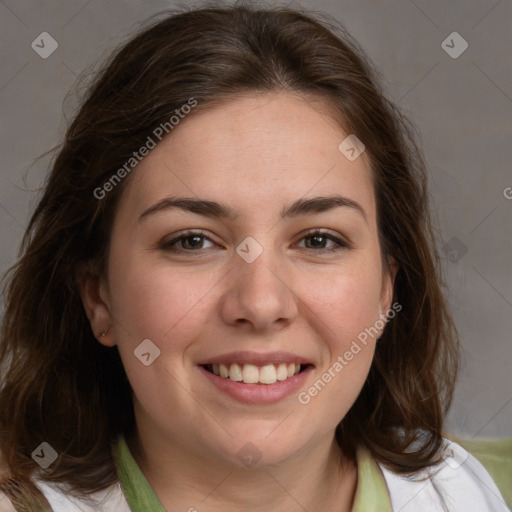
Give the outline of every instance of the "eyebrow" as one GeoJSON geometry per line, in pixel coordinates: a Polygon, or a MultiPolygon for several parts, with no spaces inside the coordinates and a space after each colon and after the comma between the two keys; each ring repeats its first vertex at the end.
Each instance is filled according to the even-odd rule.
{"type": "MultiPolygon", "coordinates": [[[[219,218],[234,221],[238,216],[235,210],[226,205],[213,201],[194,198],[180,197],[182,198],[170,197],[166,197],[144,211],[139,218],[140,221],[152,214],[165,210],[174,208],[178,208],[185,211],[212,218],[219,218]]],[[[364,219],[367,224],[368,221],[365,212],[361,205],[357,202],[351,199],[339,195],[327,196],[329,197],[320,196],[309,198],[301,198],[281,210],[281,219],[298,217],[304,215],[321,213],[339,207],[348,207],[359,213],[364,219]]]]}

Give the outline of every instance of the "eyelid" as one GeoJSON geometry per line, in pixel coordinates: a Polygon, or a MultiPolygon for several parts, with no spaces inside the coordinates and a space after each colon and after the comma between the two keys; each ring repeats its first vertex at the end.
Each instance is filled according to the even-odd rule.
{"type": "MultiPolygon", "coordinates": [[[[167,239],[167,237],[163,239],[159,246],[165,249],[170,247],[182,239],[187,237],[198,236],[208,240],[215,243],[213,239],[209,236],[206,231],[199,228],[195,229],[187,229],[173,234],[171,238],[167,239]]],[[[183,250],[181,251],[190,253],[195,251],[189,251],[183,250]]]]}
{"type": "MultiPolygon", "coordinates": [[[[352,248],[352,244],[345,237],[332,233],[331,231],[324,228],[312,228],[298,235],[298,240],[296,244],[307,238],[315,236],[320,236],[332,241],[338,246],[334,248],[300,248],[307,251],[311,251],[319,253],[331,253],[352,248]]],[[[215,244],[217,243],[207,234],[205,230],[199,229],[188,229],[177,233],[169,240],[163,240],[159,245],[162,249],[177,253],[184,253],[189,254],[194,253],[198,253],[202,250],[207,250],[205,249],[192,250],[180,249],[171,249],[174,244],[187,237],[197,236],[210,241],[215,244]]]]}
{"type": "Polygon", "coordinates": [[[313,228],[303,232],[298,235],[298,240],[300,241],[305,238],[313,236],[323,236],[347,248],[351,248],[352,244],[347,237],[332,231],[325,228],[313,228]]]}

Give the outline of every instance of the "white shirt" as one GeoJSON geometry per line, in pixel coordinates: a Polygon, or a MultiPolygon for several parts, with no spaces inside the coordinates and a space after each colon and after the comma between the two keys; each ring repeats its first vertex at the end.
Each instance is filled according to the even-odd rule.
{"type": "MultiPolygon", "coordinates": [[[[473,456],[458,444],[445,440],[448,450],[445,456],[446,463],[434,468],[430,467],[420,472],[412,479],[394,473],[378,463],[387,485],[392,505],[393,512],[511,512],[493,480],[482,464],[473,456]],[[427,480],[421,481],[417,479],[428,476],[427,480]]],[[[59,490],[52,484],[36,481],[38,487],[48,500],[54,512],[151,512],[149,511],[131,511],[123,493],[120,482],[105,490],[90,496],[96,502],[91,505],[71,497],[59,490]]],[[[0,512],[16,512],[7,499],[0,494],[0,512]]],[[[364,512],[380,512],[377,510],[364,512]]]]}
{"type": "Polygon", "coordinates": [[[433,474],[436,470],[428,467],[418,475],[418,479],[428,474],[430,478],[425,481],[416,481],[399,476],[379,464],[387,484],[394,512],[510,512],[498,488],[485,468],[477,459],[458,444],[445,440],[447,447],[445,458],[446,464],[442,465],[437,473],[433,474]]]}

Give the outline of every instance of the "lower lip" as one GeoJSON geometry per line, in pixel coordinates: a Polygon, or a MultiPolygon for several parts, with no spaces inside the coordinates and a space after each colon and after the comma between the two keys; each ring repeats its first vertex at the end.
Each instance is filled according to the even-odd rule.
{"type": "Polygon", "coordinates": [[[278,381],[273,384],[247,384],[218,376],[210,372],[200,365],[199,369],[214,386],[231,397],[243,403],[260,404],[268,404],[275,403],[297,392],[303,385],[313,367],[309,366],[301,372],[283,381],[278,381]]]}

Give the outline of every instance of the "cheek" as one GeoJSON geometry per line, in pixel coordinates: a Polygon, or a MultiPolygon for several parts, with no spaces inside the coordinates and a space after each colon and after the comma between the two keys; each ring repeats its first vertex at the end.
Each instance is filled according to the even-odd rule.
{"type": "MultiPolygon", "coordinates": [[[[190,395],[182,392],[184,388],[191,388],[191,378],[187,362],[187,351],[201,335],[207,314],[205,297],[218,280],[213,279],[211,275],[206,275],[191,271],[170,271],[168,267],[133,264],[126,260],[112,273],[110,282],[113,298],[113,313],[119,351],[127,375],[138,401],[151,417],[160,418],[161,425],[169,421],[166,415],[169,410],[191,411],[190,395]],[[153,347],[149,344],[150,364],[146,366],[134,353],[145,354],[137,348],[148,338],[161,351],[153,361],[153,347]]],[[[180,422],[176,422],[175,429],[181,426],[180,422]]],[[[183,420],[188,417],[184,413],[183,420]]]]}
{"type": "Polygon", "coordinates": [[[315,276],[314,286],[304,286],[300,295],[301,300],[306,304],[312,315],[312,322],[317,317],[316,324],[323,334],[322,338],[327,342],[333,356],[345,351],[347,346],[363,332],[374,325],[379,318],[379,312],[381,288],[382,281],[378,262],[360,260],[356,265],[354,261],[349,264],[340,266],[325,273],[315,276]]]}
{"type": "Polygon", "coordinates": [[[318,429],[334,428],[346,414],[357,398],[370,370],[375,348],[376,338],[372,330],[379,319],[380,277],[365,266],[333,272],[329,277],[316,282],[323,287],[317,287],[315,293],[304,294],[307,307],[311,312],[315,330],[321,334],[323,358],[315,380],[302,390],[298,398],[299,403],[311,411],[322,411],[314,421],[318,429]]]}
{"type": "MultiPolygon", "coordinates": [[[[140,258],[128,259],[129,254],[125,259],[113,267],[109,279],[112,298],[112,312],[118,336],[117,342],[122,355],[129,356],[143,340],[150,339],[165,355],[167,360],[180,359],[189,344],[199,335],[201,327],[200,319],[204,313],[204,298],[216,281],[209,275],[189,269],[172,269],[164,263],[156,263],[140,258]]],[[[123,357],[127,364],[131,364],[129,357],[123,357]]]]}

